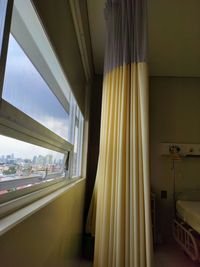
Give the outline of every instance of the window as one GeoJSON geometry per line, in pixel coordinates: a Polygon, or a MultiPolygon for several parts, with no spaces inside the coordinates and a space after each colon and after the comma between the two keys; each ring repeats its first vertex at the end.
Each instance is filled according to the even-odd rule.
{"type": "MultiPolygon", "coordinates": [[[[51,192],[53,187],[57,188],[66,184],[72,178],[81,176],[82,149],[84,120],[80,110],[74,98],[67,80],[63,71],[33,7],[30,0],[14,0],[13,11],[7,51],[7,58],[3,66],[5,69],[3,80],[2,94],[0,97],[0,204],[20,196],[24,196],[32,192],[38,192],[42,189],[47,187],[46,192],[51,192]]],[[[0,15],[0,22],[4,17],[0,15]]],[[[0,35],[3,31],[0,26],[0,35]]]]}
{"type": "Polygon", "coordinates": [[[74,142],[74,146],[73,161],[73,176],[80,176],[81,174],[81,164],[82,152],[82,148],[83,124],[83,118],[80,112],[77,107],[76,111],[75,124],[74,142]]]}
{"type": "Polygon", "coordinates": [[[29,116],[65,139],[69,141],[69,113],[66,112],[58,100],[52,92],[40,74],[34,66],[20,46],[11,34],[10,37],[8,49],[6,66],[4,79],[3,94],[2,98],[29,116]]]}
{"type": "Polygon", "coordinates": [[[44,148],[11,138],[0,135],[0,145],[1,149],[0,154],[0,195],[13,191],[31,186],[35,184],[41,183],[43,181],[47,181],[57,177],[59,174],[59,177],[63,176],[64,165],[64,161],[65,155],[61,153],[44,148]]]}

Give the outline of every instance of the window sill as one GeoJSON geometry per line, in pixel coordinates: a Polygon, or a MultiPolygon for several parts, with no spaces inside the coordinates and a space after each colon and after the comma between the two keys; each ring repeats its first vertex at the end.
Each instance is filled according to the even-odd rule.
{"type": "Polygon", "coordinates": [[[85,180],[85,178],[81,178],[79,179],[75,179],[65,186],[53,192],[38,200],[37,200],[30,204],[20,209],[5,217],[0,219],[0,236],[2,235],[15,226],[36,212],[46,206],[60,196],[84,180],[85,180]]]}

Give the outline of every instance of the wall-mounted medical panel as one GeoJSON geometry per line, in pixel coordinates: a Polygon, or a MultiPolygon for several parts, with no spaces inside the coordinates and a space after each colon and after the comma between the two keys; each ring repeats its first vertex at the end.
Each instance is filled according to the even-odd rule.
{"type": "Polygon", "coordinates": [[[166,156],[171,154],[171,148],[176,148],[177,152],[180,156],[200,156],[200,144],[189,144],[171,143],[161,143],[160,146],[160,155],[166,155],[166,156]]]}

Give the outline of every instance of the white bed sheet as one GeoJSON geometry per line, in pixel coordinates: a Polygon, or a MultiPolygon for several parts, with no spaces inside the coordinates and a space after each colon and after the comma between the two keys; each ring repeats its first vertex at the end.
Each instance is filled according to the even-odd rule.
{"type": "Polygon", "coordinates": [[[176,203],[176,207],[177,211],[181,218],[195,230],[199,233],[200,233],[200,201],[192,201],[178,200],[176,203]]]}

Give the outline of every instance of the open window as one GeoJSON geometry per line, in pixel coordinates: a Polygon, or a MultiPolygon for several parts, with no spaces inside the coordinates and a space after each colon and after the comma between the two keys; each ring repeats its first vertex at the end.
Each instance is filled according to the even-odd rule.
{"type": "MultiPolygon", "coordinates": [[[[8,45],[4,46],[7,51],[6,61],[0,63],[3,70],[3,77],[0,76],[2,85],[0,99],[0,204],[18,197],[46,188],[48,192],[66,184],[74,177],[81,177],[82,148],[83,138],[83,131],[84,119],[73,95],[66,77],[50,43],[38,16],[37,15],[34,8],[29,0],[14,0],[10,32],[7,32],[8,41],[8,45]]],[[[0,49],[3,44],[3,38],[6,33],[3,27],[6,15],[7,5],[1,9],[0,20],[2,23],[0,29],[0,49]]],[[[0,8],[2,3],[7,1],[0,1],[0,8]]]]}

